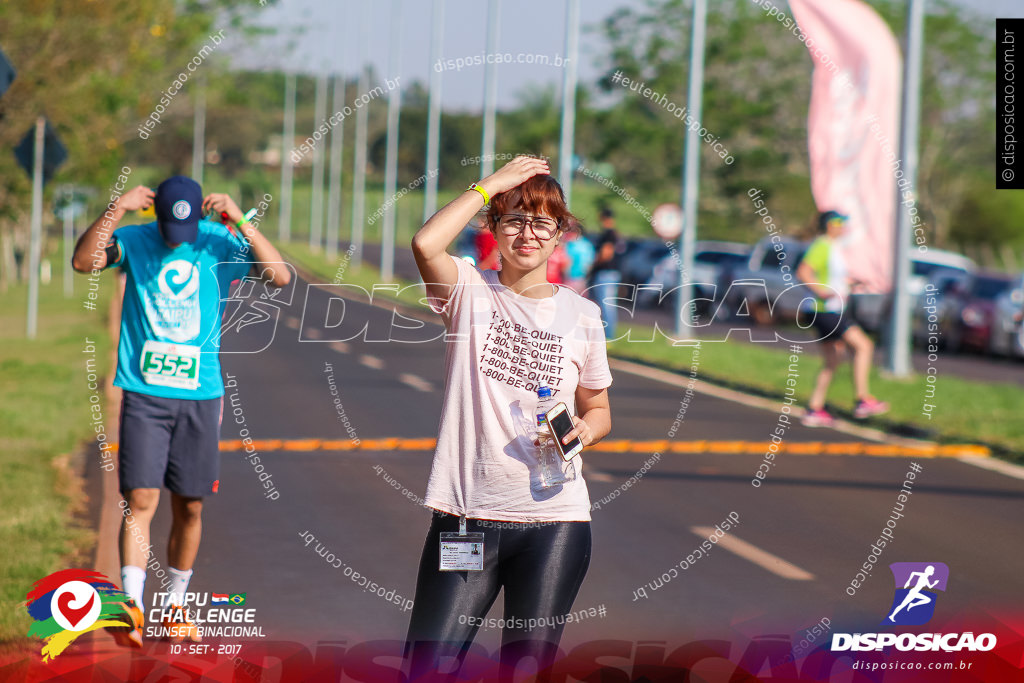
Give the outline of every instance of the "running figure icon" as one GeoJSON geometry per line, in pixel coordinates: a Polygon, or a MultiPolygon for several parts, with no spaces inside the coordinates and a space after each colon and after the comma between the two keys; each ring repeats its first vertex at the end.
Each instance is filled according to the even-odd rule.
{"type": "Polygon", "coordinates": [[[938,578],[934,582],[929,582],[929,578],[935,573],[935,567],[929,564],[924,571],[918,572],[912,572],[907,579],[904,589],[909,588],[915,577],[919,577],[915,586],[909,590],[904,599],[896,609],[887,618],[895,624],[895,615],[905,608],[908,611],[914,607],[924,605],[933,601],[933,598],[921,592],[926,588],[934,588],[939,582],[938,578]]]}

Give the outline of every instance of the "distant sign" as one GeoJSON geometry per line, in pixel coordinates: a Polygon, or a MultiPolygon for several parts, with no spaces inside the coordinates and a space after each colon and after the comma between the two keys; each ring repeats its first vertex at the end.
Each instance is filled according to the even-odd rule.
{"type": "MultiPolygon", "coordinates": [[[[45,126],[43,160],[43,180],[44,184],[48,182],[58,167],[66,161],[68,152],[47,119],[45,126]]],[[[14,150],[15,158],[31,179],[33,172],[35,145],[35,126],[32,126],[14,150]]]]}
{"type": "Polygon", "coordinates": [[[56,217],[62,221],[69,219],[73,220],[86,212],[88,197],[94,193],[87,188],[81,188],[70,185],[65,185],[57,195],[54,202],[54,213],[56,217]]]}
{"type": "Polygon", "coordinates": [[[9,88],[16,76],[16,72],[4,53],[0,49],[0,96],[2,96],[9,88]]]}
{"type": "Polygon", "coordinates": [[[682,232],[683,224],[683,215],[679,206],[674,204],[662,204],[657,207],[652,216],[652,226],[656,234],[664,240],[670,240],[678,238],[682,232]]]}

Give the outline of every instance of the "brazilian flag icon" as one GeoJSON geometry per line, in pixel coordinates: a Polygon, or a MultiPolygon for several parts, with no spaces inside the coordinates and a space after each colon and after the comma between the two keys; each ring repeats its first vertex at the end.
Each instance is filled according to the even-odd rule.
{"type": "Polygon", "coordinates": [[[229,598],[229,602],[234,606],[241,606],[245,604],[246,600],[246,593],[242,593],[240,594],[230,594],[229,598]]]}

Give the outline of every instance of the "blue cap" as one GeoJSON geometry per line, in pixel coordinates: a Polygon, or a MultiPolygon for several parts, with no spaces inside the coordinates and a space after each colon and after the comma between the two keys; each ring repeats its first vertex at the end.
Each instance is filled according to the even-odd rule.
{"type": "Polygon", "coordinates": [[[158,226],[165,239],[171,243],[195,242],[198,236],[198,225],[202,215],[203,194],[200,185],[192,179],[184,176],[174,176],[165,180],[156,189],[155,210],[158,226]]]}
{"type": "Polygon", "coordinates": [[[549,387],[544,386],[540,386],[537,390],[538,398],[546,398],[552,396],[551,391],[549,387]]]}
{"type": "Polygon", "coordinates": [[[831,210],[820,213],[819,220],[819,232],[825,232],[832,221],[840,221],[844,223],[849,220],[849,216],[838,211],[831,210]]]}

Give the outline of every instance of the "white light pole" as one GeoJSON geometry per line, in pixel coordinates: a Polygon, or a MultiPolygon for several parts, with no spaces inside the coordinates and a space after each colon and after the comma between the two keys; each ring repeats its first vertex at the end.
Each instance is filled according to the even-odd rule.
{"type": "Polygon", "coordinates": [[[564,66],[563,80],[561,134],[559,154],[559,181],[564,191],[567,204],[571,204],[572,182],[573,175],[574,135],[576,108],[577,65],[578,57],[579,23],[580,18],[579,0],[567,0],[566,29],[566,62],[564,66]]]}
{"type": "MultiPolygon", "coordinates": [[[[905,290],[910,276],[910,260],[911,224],[908,206],[904,206],[902,194],[897,187],[896,198],[897,226],[894,236],[894,252],[893,307],[889,330],[889,343],[887,349],[887,370],[896,377],[907,377],[911,372],[910,294],[905,290]]],[[[900,148],[900,157],[911,188],[916,187],[918,158],[918,128],[920,105],[920,90],[925,0],[910,0],[908,10],[901,117],[900,148]]]]}
{"type": "MultiPolygon", "coordinates": [[[[365,214],[365,189],[367,158],[367,104],[356,108],[356,122],[354,164],[352,238],[351,236],[352,254],[350,261],[353,268],[357,268],[361,265],[362,257],[365,214]]],[[[360,98],[366,97],[369,87],[369,67],[367,63],[368,35],[370,28],[369,6],[363,2],[361,6],[362,29],[359,38],[359,55],[360,73],[358,88],[360,98]]]]}
{"type": "MultiPolygon", "coordinates": [[[[323,209],[323,193],[325,156],[322,141],[313,148],[312,191],[310,221],[309,248],[314,251],[319,251],[322,245],[323,209]]],[[[321,74],[316,78],[314,125],[312,130],[316,131],[326,118],[326,106],[328,78],[327,74],[321,74]]]]}
{"type": "Polygon", "coordinates": [[[29,292],[27,322],[27,338],[34,339],[37,333],[37,323],[42,230],[43,172],[45,133],[45,119],[39,116],[36,121],[32,183],[33,188],[30,233],[29,268],[29,292]]]}
{"type": "Polygon", "coordinates": [[[439,140],[440,136],[442,72],[437,67],[439,62],[443,57],[444,0],[433,0],[433,15],[431,39],[430,60],[431,71],[429,83],[428,111],[427,152],[425,172],[426,176],[423,218],[424,223],[437,211],[437,200],[439,161],[439,140]]]}
{"type": "Polygon", "coordinates": [[[201,73],[195,82],[194,93],[194,116],[193,139],[191,178],[202,186],[205,158],[206,86],[206,76],[201,73]]]}
{"type": "Polygon", "coordinates": [[[296,75],[286,73],[285,90],[284,115],[281,149],[281,196],[279,204],[279,241],[286,243],[290,241],[290,233],[292,208],[293,166],[291,158],[291,153],[295,135],[295,117],[296,75]]]}
{"type": "Polygon", "coordinates": [[[490,60],[485,64],[484,85],[485,97],[484,101],[481,161],[481,178],[488,176],[494,171],[494,160],[496,129],[497,67],[495,56],[498,50],[499,30],[499,0],[489,0],[487,17],[486,52],[490,60]]]}
{"type": "Polygon", "coordinates": [[[74,186],[68,185],[63,188],[66,199],[66,204],[63,217],[63,253],[64,257],[63,272],[63,287],[65,298],[73,295],[73,272],[71,266],[71,261],[74,245],[74,186]]]}
{"type": "MultiPolygon", "coordinates": [[[[693,289],[690,283],[693,267],[695,242],[697,226],[697,211],[699,191],[699,155],[701,142],[696,127],[690,125],[687,129],[684,156],[684,166],[682,184],[682,199],[683,225],[679,240],[680,262],[680,289],[676,311],[676,329],[678,340],[689,340],[693,338],[691,303],[693,289]]],[[[702,107],[707,0],[694,0],[693,7],[687,107],[696,121],[701,121],[702,107]]]]}
{"type": "MultiPolygon", "coordinates": [[[[397,191],[397,180],[399,125],[401,98],[401,89],[397,85],[389,91],[388,102],[385,178],[385,202],[395,196],[397,191]]],[[[386,283],[393,281],[394,269],[394,255],[397,205],[393,202],[386,208],[383,216],[381,240],[381,280],[386,283]]],[[[389,56],[389,76],[398,74],[400,66],[401,24],[396,18],[401,16],[401,0],[392,0],[391,42],[389,56]]]]}
{"type": "MultiPolygon", "coordinates": [[[[328,196],[326,234],[326,255],[329,260],[333,260],[336,256],[340,231],[341,211],[341,186],[343,169],[342,162],[344,131],[344,120],[342,120],[331,130],[330,163],[330,170],[328,196]]],[[[343,72],[339,71],[333,78],[333,98],[332,107],[335,114],[344,108],[345,80],[343,72]]]]}

